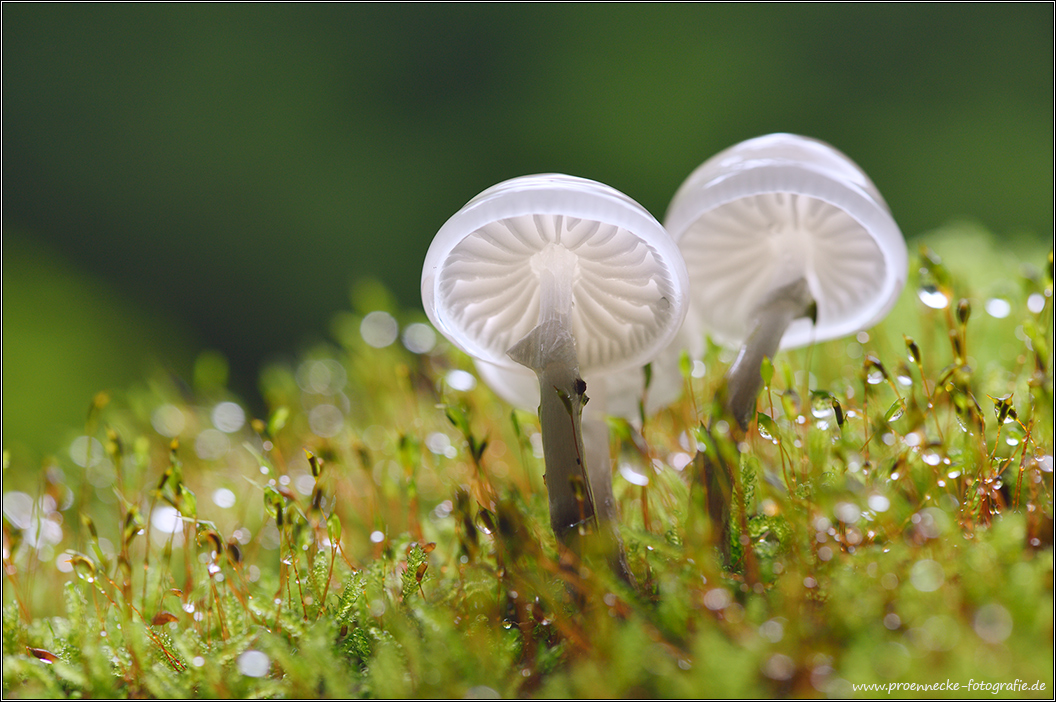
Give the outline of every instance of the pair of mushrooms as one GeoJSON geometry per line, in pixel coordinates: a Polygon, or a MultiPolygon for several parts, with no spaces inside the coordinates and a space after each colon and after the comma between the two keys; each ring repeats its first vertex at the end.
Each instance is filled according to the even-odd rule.
{"type": "MultiPolygon", "coordinates": [[[[907,258],[905,242],[881,195],[861,169],[842,153],[820,141],[790,134],[773,134],[742,142],[709,159],[689,176],[673,199],[663,226],[631,198],[602,183],[565,175],[533,175],[508,180],[482,192],[442,225],[427,253],[422,280],[422,300],[430,321],[453,343],[474,358],[484,381],[512,404],[539,409],[552,528],[559,541],[578,550],[581,533],[600,532],[620,574],[630,580],[620,545],[604,413],[631,415],[642,390],[642,368],[664,350],[687,348],[695,358],[703,353],[704,335],[741,350],[727,375],[727,410],[743,429],[750,423],[761,384],[760,365],[779,350],[846,335],[872,326],[890,310],[905,281],[907,258]]],[[[650,391],[656,402],[673,400],[682,385],[675,381],[673,393],[650,391]]]]}

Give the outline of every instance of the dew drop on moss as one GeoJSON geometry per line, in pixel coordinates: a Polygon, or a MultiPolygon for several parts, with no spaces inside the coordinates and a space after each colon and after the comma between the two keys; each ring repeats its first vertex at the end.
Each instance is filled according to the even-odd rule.
{"type": "Polygon", "coordinates": [[[931,284],[925,284],[920,287],[918,291],[918,297],[928,307],[936,310],[945,309],[949,304],[949,300],[946,295],[935,286],[931,284]]]}
{"type": "Polygon", "coordinates": [[[240,655],[237,661],[237,667],[242,674],[248,677],[260,678],[266,675],[270,666],[270,659],[265,653],[254,650],[247,650],[240,655]]]}
{"type": "Polygon", "coordinates": [[[985,309],[990,316],[998,319],[1002,319],[1008,317],[1011,311],[1011,305],[1006,299],[994,297],[988,300],[985,304],[985,309]]]}
{"type": "Polygon", "coordinates": [[[1033,293],[1028,297],[1027,304],[1028,310],[1033,313],[1037,314],[1043,311],[1045,303],[1045,297],[1039,293],[1033,293]]]}
{"type": "Polygon", "coordinates": [[[973,627],[978,636],[989,644],[998,644],[1003,642],[1011,635],[1013,628],[1013,620],[1007,609],[997,603],[991,603],[982,606],[976,613],[973,622],[973,627]]]}
{"type": "Polygon", "coordinates": [[[910,581],[917,590],[921,592],[932,592],[939,589],[943,585],[945,578],[942,566],[936,561],[929,559],[924,559],[916,563],[911,570],[910,575],[910,581]]]}

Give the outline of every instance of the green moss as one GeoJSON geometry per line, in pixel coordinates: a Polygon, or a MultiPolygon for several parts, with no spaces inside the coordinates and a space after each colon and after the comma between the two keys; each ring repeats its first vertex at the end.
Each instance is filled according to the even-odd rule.
{"type": "MultiPolygon", "coordinates": [[[[93,411],[99,468],[83,469],[61,458],[37,495],[5,494],[3,685],[10,697],[646,697],[889,696],[886,690],[855,690],[855,684],[1044,682],[1046,690],[1004,691],[998,697],[1051,696],[1053,677],[1052,427],[1051,280],[998,268],[962,278],[929,255],[926,267],[959,297],[977,300],[967,323],[915,303],[912,281],[894,316],[865,336],[786,355],[759,404],[763,413],[738,448],[729,434],[701,431],[725,366],[712,345],[692,395],[637,429],[614,421],[613,453],[650,476],[645,487],[614,477],[628,559],[640,590],[628,589],[599,558],[575,568],[563,562],[549,528],[541,462],[532,451],[538,420],[501,404],[485,386],[455,390],[447,374],[472,368],[467,359],[443,347],[423,354],[366,345],[353,330],[378,291],[364,291],[342,325],[341,345],[315,348],[292,367],[272,366],[263,376],[266,416],[221,432],[213,415],[223,388],[189,398],[160,380],[93,411]],[[701,466],[688,436],[735,469],[715,485],[732,499],[728,525],[709,522],[701,466]],[[984,275],[1019,281],[1008,289],[1012,320],[988,318],[978,300],[995,282],[984,275]],[[158,408],[179,419],[176,437],[159,435],[158,408]],[[888,382],[866,382],[868,356],[889,372],[888,382]],[[947,340],[951,329],[965,338],[959,362],[947,340]],[[809,370],[820,387],[789,390],[809,370]],[[1027,309],[1029,295],[1043,295],[1042,313],[1027,309]]],[[[995,696],[983,688],[946,695],[995,696]]]]}

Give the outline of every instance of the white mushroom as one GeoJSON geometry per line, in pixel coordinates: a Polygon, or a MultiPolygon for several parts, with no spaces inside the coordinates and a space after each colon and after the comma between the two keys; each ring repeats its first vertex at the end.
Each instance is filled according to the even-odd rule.
{"type": "Polygon", "coordinates": [[[601,183],[565,175],[548,174],[520,177],[498,184],[478,195],[446,222],[436,236],[426,256],[422,282],[423,305],[431,321],[454,344],[477,360],[510,370],[515,362],[534,371],[538,380],[540,414],[552,529],[563,543],[574,544],[581,527],[595,526],[599,515],[608,521],[608,508],[596,509],[599,490],[611,497],[611,487],[590,478],[600,471],[585,466],[581,420],[587,387],[580,372],[592,379],[642,365],[673,338],[684,316],[687,276],[679,251],[667,233],[647,211],[625,195],[601,183]]]}
{"type": "Polygon", "coordinates": [[[772,358],[778,348],[789,348],[846,335],[871,326],[883,318],[894,304],[906,279],[907,255],[904,239],[880,193],[862,170],[841,152],[819,140],[788,134],[771,134],[740,143],[707,160],[688,177],[673,198],[664,224],[681,248],[691,277],[691,303],[684,333],[694,354],[700,354],[705,332],[721,343],[742,348],[728,374],[727,408],[743,429],[753,418],[756,398],[761,386],[760,367],[763,356],[772,358]]]}

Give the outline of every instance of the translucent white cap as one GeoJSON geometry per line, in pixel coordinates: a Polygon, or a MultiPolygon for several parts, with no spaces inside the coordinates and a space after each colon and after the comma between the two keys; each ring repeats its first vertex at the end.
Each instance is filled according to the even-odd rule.
{"type": "Polygon", "coordinates": [[[564,175],[548,174],[514,178],[485,190],[452,216],[437,233],[426,255],[422,281],[422,303],[431,322],[450,341],[476,359],[509,367],[506,351],[540,323],[538,273],[543,251],[557,247],[575,257],[571,323],[583,376],[643,365],[673,338],[685,316],[688,278],[679,250],[662,226],[639,204],[613,188],[591,180],[564,175]]]}
{"type": "Polygon", "coordinates": [[[795,320],[782,338],[781,347],[788,348],[847,335],[872,326],[889,312],[906,281],[907,255],[905,241],[880,193],[862,170],[846,156],[823,141],[790,134],[772,134],[743,142],[717,154],[695,170],[678,190],[669,207],[664,225],[679,244],[690,272],[692,289],[687,329],[689,338],[700,339],[705,331],[718,342],[733,346],[743,343],[754,309],[773,288],[804,276],[817,306],[816,326],[808,319],[795,320]]]}
{"type": "MultiPolygon", "coordinates": [[[[639,418],[639,403],[644,395],[646,416],[652,415],[681,396],[683,380],[679,373],[666,371],[677,366],[677,359],[664,358],[655,362],[651,385],[646,393],[644,367],[630,368],[618,373],[585,374],[586,394],[590,399],[588,409],[634,421],[639,418]]],[[[534,372],[511,361],[502,365],[476,360],[475,364],[480,378],[503,400],[522,409],[535,410],[539,405],[539,382],[534,372]]],[[[673,345],[661,353],[670,355],[672,350],[677,351],[673,345]]]]}

